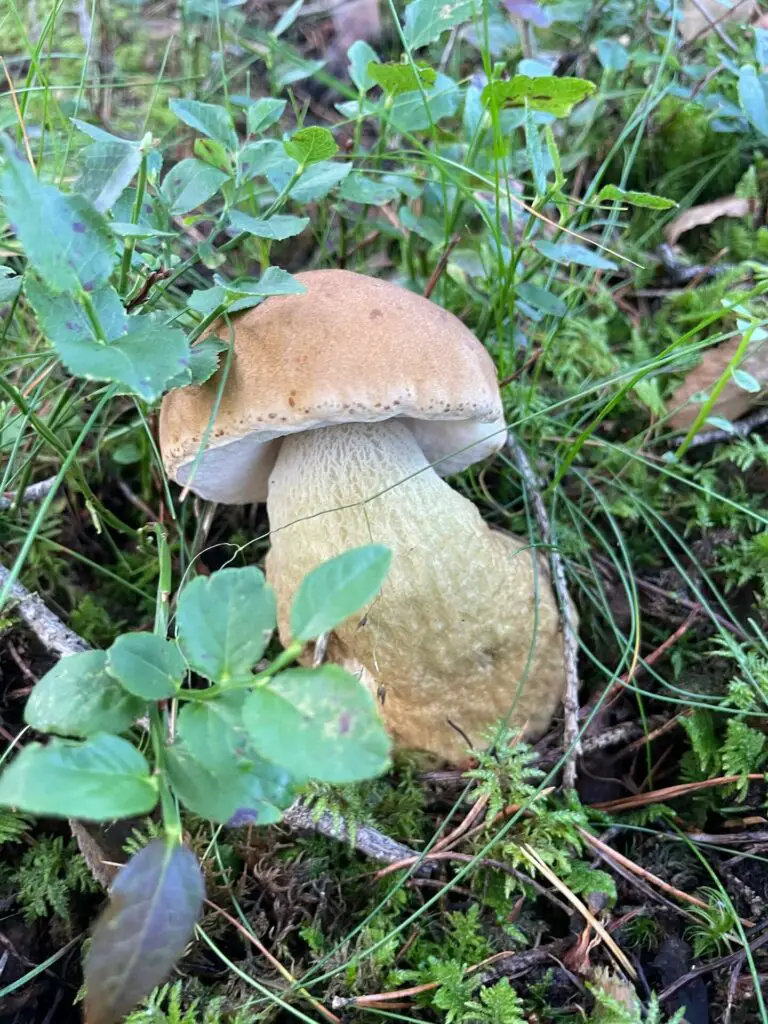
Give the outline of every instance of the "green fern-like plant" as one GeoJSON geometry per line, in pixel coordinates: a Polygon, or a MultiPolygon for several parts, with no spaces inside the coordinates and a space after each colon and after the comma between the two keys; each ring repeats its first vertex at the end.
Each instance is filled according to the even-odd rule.
{"type": "Polygon", "coordinates": [[[726,774],[742,776],[738,785],[740,798],[745,798],[749,782],[748,775],[760,771],[765,763],[768,752],[765,735],[750,726],[740,717],[728,721],[726,728],[726,737],[721,750],[723,769],[726,774]]]}
{"type": "Polygon", "coordinates": [[[739,940],[737,928],[738,918],[732,905],[719,890],[707,887],[700,893],[707,898],[708,907],[691,906],[689,910],[698,920],[686,929],[686,936],[692,943],[694,955],[697,959],[727,953],[739,940]]]}
{"type": "Polygon", "coordinates": [[[20,842],[24,834],[30,827],[31,821],[27,816],[5,809],[0,809],[0,845],[20,842]]]}
{"type": "Polygon", "coordinates": [[[465,1005],[464,1024],[526,1024],[528,1019],[524,1013],[523,1003],[506,977],[495,984],[480,989],[477,999],[469,1000],[465,1005]]]}
{"type": "Polygon", "coordinates": [[[486,748],[477,753],[478,766],[465,773],[464,777],[478,781],[474,794],[476,800],[485,795],[489,801],[486,820],[490,823],[503,808],[509,804],[527,805],[536,797],[535,781],[543,777],[543,772],[535,767],[537,755],[527,744],[518,741],[518,732],[506,729],[498,736],[498,730],[492,729],[484,737],[486,748]]]}
{"type": "Polygon", "coordinates": [[[27,921],[49,918],[53,913],[68,923],[70,919],[70,907],[73,895],[97,892],[100,888],[90,874],[83,858],[79,853],[73,841],[65,843],[63,837],[44,836],[29,850],[25,852],[16,871],[18,898],[27,921]]]}

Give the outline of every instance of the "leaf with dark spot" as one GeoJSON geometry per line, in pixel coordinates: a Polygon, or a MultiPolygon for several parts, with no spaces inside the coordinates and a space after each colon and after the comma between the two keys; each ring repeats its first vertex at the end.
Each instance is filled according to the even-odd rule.
{"type": "Polygon", "coordinates": [[[115,1024],[167,977],[191,938],[202,907],[204,892],[203,876],[195,855],[187,848],[179,845],[171,846],[163,839],[154,839],[121,869],[114,881],[108,906],[97,922],[85,966],[86,1002],[86,1024],[115,1024]]]}

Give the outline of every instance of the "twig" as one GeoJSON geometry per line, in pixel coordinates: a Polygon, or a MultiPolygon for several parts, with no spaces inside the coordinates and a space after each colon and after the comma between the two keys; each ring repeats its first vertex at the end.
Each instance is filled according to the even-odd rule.
{"type": "Polygon", "coordinates": [[[439,279],[444,271],[453,250],[462,238],[458,233],[452,236],[441,255],[425,287],[423,294],[425,298],[429,299],[434,290],[439,279]]]}
{"type": "Polygon", "coordinates": [[[55,476],[30,484],[19,496],[18,492],[6,492],[7,496],[0,496],[0,511],[4,511],[9,509],[16,503],[31,503],[43,500],[54,488],[58,481],[58,477],[55,476]]]}
{"type": "Polygon", "coordinates": [[[562,557],[553,545],[551,528],[547,512],[531,465],[523,449],[509,430],[507,437],[507,445],[521,474],[532,501],[535,515],[544,542],[549,546],[554,585],[557,593],[563,624],[563,641],[566,675],[566,687],[564,699],[564,745],[566,752],[563,780],[565,788],[574,789],[576,780],[576,761],[581,752],[579,737],[579,704],[578,643],[572,605],[568,590],[562,557]]]}
{"type": "Polygon", "coordinates": [[[645,793],[641,793],[625,798],[589,805],[596,809],[610,813],[615,813],[625,810],[630,810],[686,795],[693,792],[741,781],[745,779],[751,781],[762,781],[766,778],[765,774],[756,774],[752,773],[745,776],[737,775],[724,776],[702,781],[681,784],[645,793]]]}
{"type": "MultiPolygon", "coordinates": [[[[19,583],[13,583],[10,593],[12,601],[16,603],[18,614],[27,626],[48,650],[62,657],[89,650],[89,645],[58,618],[37,595],[31,593],[19,583]]],[[[387,863],[418,856],[411,848],[399,843],[373,828],[362,825],[353,831],[354,845],[357,850],[373,859],[387,863]]],[[[299,802],[285,811],[282,819],[291,829],[314,831],[342,841],[348,841],[350,833],[343,818],[336,818],[326,811],[316,820],[306,806],[299,802]]],[[[0,565],[0,589],[7,581],[10,574],[4,566],[0,565]]]]}
{"type": "MultiPolygon", "coordinates": [[[[233,926],[251,943],[258,949],[261,954],[278,972],[292,988],[298,985],[297,979],[284,966],[263,944],[260,940],[239,921],[218,905],[206,898],[204,902],[212,909],[223,917],[233,926]]],[[[307,1000],[310,1005],[333,1024],[341,1024],[340,1019],[332,1013],[309,993],[305,988],[298,986],[297,990],[300,995],[307,1000]]]]}
{"type": "Polygon", "coordinates": [[[130,312],[145,301],[154,284],[170,276],[170,271],[165,268],[150,272],[143,283],[139,292],[126,305],[126,312],[130,312]]]}
{"type": "MultiPolygon", "coordinates": [[[[579,827],[579,833],[602,857],[610,862],[614,861],[638,877],[650,883],[669,895],[688,903],[704,909],[708,909],[708,904],[700,899],[671,885],[649,871],[613,849],[585,830],[579,827]]],[[[754,927],[754,922],[741,919],[745,927],[754,927]]]]}
{"type": "Polygon", "coordinates": [[[730,47],[733,51],[738,52],[738,48],[724,32],[720,24],[748,0],[738,0],[731,6],[724,10],[723,14],[714,19],[708,11],[703,8],[699,0],[692,0],[695,7],[704,16],[706,23],[699,31],[682,45],[680,52],[684,51],[695,43],[700,37],[713,30],[717,33],[724,43],[730,47]]]}
{"type": "MultiPolygon", "coordinates": [[[[768,406],[767,406],[736,422],[727,430],[719,428],[697,433],[688,445],[689,448],[718,443],[722,441],[730,441],[736,438],[746,438],[752,431],[768,422],[768,406]]],[[[673,448],[681,447],[685,437],[674,438],[671,443],[673,448]]]]}

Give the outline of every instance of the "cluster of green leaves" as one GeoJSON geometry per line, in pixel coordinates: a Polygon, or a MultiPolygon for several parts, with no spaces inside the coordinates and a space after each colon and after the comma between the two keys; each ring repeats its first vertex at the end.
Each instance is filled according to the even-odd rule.
{"type": "Polygon", "coordinates": [[[62,836],[43,836],[25,853],[14,870],[14,881],[18,889],[18,900],[25,918],[30,921],[50,919],[51,915],[56,915],[64,921],[70,921],[73,902],[79,895],[96,892],[99,887],[90,874],[84,859],[78,852],[74,841],[65,842],[62,836]]]}
{"type": "Polygon", "coordinates": [[[191,812],[220,823],[275,823],[308,782],[349,783],[379,774],[388,766],[390,743],[376,712],[374,697],[351,675],[333,664],[314,669],[288,667],[308,644],[367,604],[377,594],[391,562],[389,549],[374,545],[350,551],[316,568],[304,580],[293,601],[290,620],[292,644],[261,671],[254,672],[276,628],[275,595],[257,568],[227,569],[188,582],[177,599],[175,639],[156,633],[123,633],[107,651],[89,651],[63,658],[39,681],[25,707],[25,721],[38,732],[55,734],[46,744],[28,743],[0,776],[0,805],[32,813],[102,821],[149,813],[160,800],[167,835],[143,846],[117,874],[108,908],[96,927],[86,969],[89,1013],[103,1021],[123,1013],[162,980],[187,943],[203,903],[203,876],[194,854],[182,844],[176,799],[191,812]],[[142,716],[148,716],[153,764],[125,735],[142,716]],[[168,702],[181,703],[173,734],[160,710],[168,702]],[[191,672],[208,683],[204,687],[184,685],[191,672]]]}

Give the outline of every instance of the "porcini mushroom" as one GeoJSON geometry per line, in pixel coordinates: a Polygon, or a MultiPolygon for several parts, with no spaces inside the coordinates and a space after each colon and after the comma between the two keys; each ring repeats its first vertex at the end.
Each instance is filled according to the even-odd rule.
{"type": "Polygon", "coordinates": [[[160,415],[160,444],[168,474],[206,499],[231,503],[267,502],[271,539],[266,572],[277,593],[280,639],[289,642],[289,604],[305,574],[319,564],[352,547],[375,542],[392,548],[392,566],[380,595],[364,611],[334,630],[328,656],[357,670],[378,697],[381,714],[398,744],[454,762],[466,755],[468,740],[478,745],[490,725],[507,715],[531,737],[544,732],[563,693],[565,673],[558,612],[544,562],[522,541],[487,526],[475,506],[442,480],[499,450],[506,439],[503,412],[493,361],[478,340],[458,319],[439,306],[394,284],[346,271],[328,270],[297,274],[306,294],[272,297],[234,320],[234,358],[205,452],[196,459],[215,407],[219,378],[167,394],[160,415]]]}

